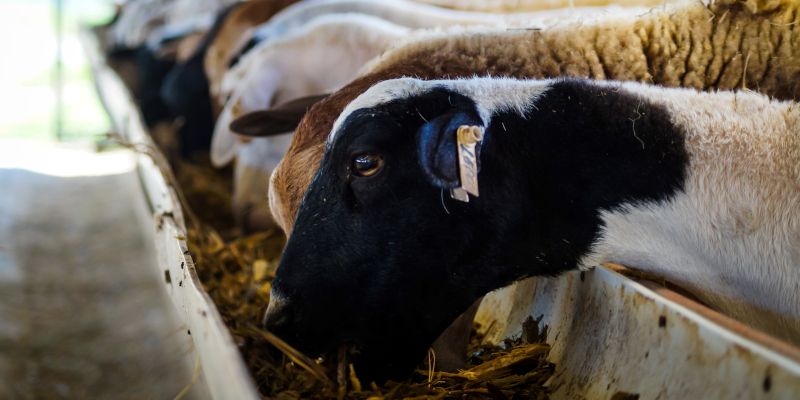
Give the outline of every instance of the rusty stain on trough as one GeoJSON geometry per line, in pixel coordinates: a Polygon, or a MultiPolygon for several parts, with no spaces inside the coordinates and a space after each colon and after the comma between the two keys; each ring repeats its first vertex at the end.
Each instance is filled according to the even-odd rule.
{"type": "Polygon", "coordinates": [[[789,398],[800,392],[800,359],[796,348],[726,317],[655,282],[633,280],[617,272],[624,267],[611,265],[599,267],[592,271],[570,273],[558,278],[535,278],[489,294],[478,312],[479,323],[492,328],[485,330],[487,340],[496,341],[521,335],[516,321],[528,316],[543,316],[541,323],[550,327],[546,341],[553,347],[548,360],[556,365],[556,373],[550,382],[554,398],[591,398],[610,399],[613,393],[630,393],[645,398],[789,398]],[[581,285],[572,285],[573,279],[581,285]]]}

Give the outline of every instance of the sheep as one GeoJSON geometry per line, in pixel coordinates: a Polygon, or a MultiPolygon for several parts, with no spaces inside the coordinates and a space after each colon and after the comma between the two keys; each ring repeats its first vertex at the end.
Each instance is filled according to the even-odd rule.
{"type": "MultiPolygon", "coordinates": [[[[368,68],[368,72],[315,105],[298,125],[290,147],[270,178],[269,205],[274,218],[288,236],[291,232],[294,219],[306,189],[314,174],[322,154],[323,144],[335,119],[346,104],[375,83],[386,79],[413,76],[427,79],[478,75],[510,76],[524,78],[570,76],[650,82],[668,86],[682,86],[703,89],[751,88],[781,99],[793,99],[800,90],[800,42],[794,17],[800,10],[800,4],[789,0],[740,2],[733,0],[721,0],[707,5],[692,1],[658,8],[643,16],[601,19],[593,23],[560,25],[545,31],[512,31],[468,30],[461,34],[434,33],[388,51],[368,68]]],[[[270,112],[254,112],[233,122],[234,132],[252,136],[270,135],[270,112]]],[[[306,112],[305,107],[294,111],[299,119],[306,112]]],[[[289,111],[283,111],[284,120],[289,111]]]]}
{"type": "MultiPolygon", "coordinates": [[[[272,102],[273,98],[292,98],[325,90],[354,78],[358,68],[402,36],[408,34],[408,29],[371,16],[356,14],[335,14],[317,18],[282,39],[275,40],[256,50],[259,62],[252,65],[254,73],[238,83],[243,91],[249,91],[247,96],[234,95],[231,105],[227,105],[217,120],[212,145],[212,161],[221,166],[218,155],[220,132],[230,135],[225,129],[232,119],[237,108],[259,109],[264,108],[272,102]]],[[[291,138],[287,135],[268,138],[259,138],[239,148],[235,169],[233,207],[237,223],[248,231],[274,226],[265,200],[269,174],[288,148],[291,138]]]]}
{"type": "Polygon", "coordinates": [[[202,37],[204,32],[208,30],[214,22],[214,15],[200,15],[194,18],[169,25],[162,25],[154,29],[148,36],[146,42],[146,47],[155,52],[161,51],[163,52],[162,48],[182,38],[192,35],[198,35],[202,37]]]}
{"type": "MultiPolygon", "coordinates": [[[[140,0],[126,3],[109,31],[110,55],[116,57],[123,57],[133,54],[138,72],[137,87],[134,88],[146,124],[152,131],[162,131],[156,128],[159,123],[172,120],[176,115],[168,106],[169,100],[165,102],[162,93],[162,83],[175,66],[187,62],[200,44],[205,32],[212,25],[216,11],[234,2],[230,0],[179,1],[149,0],[140,0]]],[[[191,130],[197,121],[191,118],[181,130],[191,130]]],[[[166,141],[157,139],[161,143],[171,144],[172,138],[166,141]]]]}
{"type": "Polygon", "coordinates": [[[279,104],[289,99],[322,92],[342,84],[356,77],[357,72],[364,63],[384,50],[393,42],[410,33],[409,28],[389,28],[388,24],[372,17],[371,21],[356,14],[330,14],[326,17],[318,17],[298,28],[304,18],[327,11],[353,10],[379,15],[388,19],[417,27],[462,23],[478,24],[497,23],[521,24],[527,28],[542,28],[548,25],[591,15],[643,13],[644,9],[632,8],[623,10],[617,7],[545,12],[531,14],[487,16],[479,13],[461,13],[439,10],[434,7],[411,5],[404,1],[395,1],[378,3],[361,0],[340,0],[298,4],[288,7],[264,25],[273,28],[268,40],[263,41],[250,51],[226,75],[217,101],[229,100],[217,120],[211,147],[211,161],[220,167],[231,161],[238,152],[248,152],[250,156],[238,157],[234,195],[234,213],[247,229],[262,229],[273,225],[265,198],[268,177],[290,142],[285,137],[265,138],[240,147],[229,127],[231,121],[240,114],[266,108],[271,104],[279,104]]]}
{"type": "Polygon", "coordinates": [[[121,8],[117,19],[112,25],[109,34],[109,42],[111,48],[123,48],[130,49],[139,47],[145,42],[150,33],[160,25],[169,11],[172,5],[172,0],[138,0],[125,3],[121,8]]]}
{"type": "Polygon", "coordinates": [[[274,281],[266,319],[267,328],[311,356],[336,350],[343,342],[357,345],[356,368],[371,379],[401,378],[422,360],[430,344],[461,311],[490,291],[531,276],[553,276],[572,269],[586,269],[605,261],[630,265],[671,280],[722,312],[787,339],[797,340],[800,329],[800,111],[798,102],[773,100],[755,92],[708,92],[635,83],[570,79],[540,80],[481,78],[424,81],[410,77],[379,82],[351,101],[334,121],[321,164],[305,196],[274,281]],[[469,159],[477,163],[479,195],[468,195],[466,202],[450,199],[449,191],[466,186],[461,148],[477,141],[469,159]]]}
{"type": "MultiPolygon", "coordinates": [[[[386,0],[382,1],[366,0],[317,0],[310,2],[301,2],[289,7],[267,23],[255,30],[252,38],[256,41],[261,41],[282,36],[312,19],[325,14],[346,13],[355,13],[371,15],[411,28],[427,28],[439,26],[466,25],[501,25],[508,24],[522,26],[529,22],[529,18],[541,18],[540,13],[516,13],[497,14],[493,13],[450,10],[406,0],[386,0]]],[[[584,7],[571,9],[574,14],[590,15],[594,12],[609,7],[584,7]]]]}
{"type": "Polygon", "coordinates": [[[213,73],[218,71],[219,57],[224,57],[219,48],[228,43],[235,34],[245,31],[255,23],[267,19],[272,15],[293,2],[295,0],[279,0],[277,1],[256,1],[236,4],[223,8],[218,14],[213,25],[204,36],[189,59],[178,62],[166,77],[160,91],[163,100],[177,116],[182,117],[185,123],[180,130],[180,149],[184,156],[203,151],[208,151],[211,141],[215,116],[220,112],[211,98],[209,77],[214,77],[213,73]],[[213,75],[208,75],[209,70],[213,75]]]}
{"type": "Polygon", "coordinates": [[[224,76],[233,60],[242,50],[253,31],[257,26],[271,19],[277,13],[297,0],[252,0],[243,3],[230,13],[209,45],[205,54],[203,65],[208,82],[210,96],[215,117],[221,112],[221,102],[215,100],[220,97],[221,82],[224,76]]]}

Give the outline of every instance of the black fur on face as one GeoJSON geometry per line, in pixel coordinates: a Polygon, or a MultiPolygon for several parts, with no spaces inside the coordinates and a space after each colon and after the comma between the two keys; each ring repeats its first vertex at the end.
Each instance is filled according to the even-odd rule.
{"type": "Polygon", "coordinates": [[[423,358],[428,347],[447,325],[480,296],[515,280],[534,275],[553,275],[574,268],[602,228],[598,212],[631,201],[665,200],[682,187],[687,160],[681,133],[671,124],[665,111],[622,91],[596,87],[585,81],[556,81],[525,117],[508,111],[493,115],[481,147],[480,196],[465,204],[451,200],[446,189],[453,186],[455,130],[461,124],[483,125],[473,100],[445,88],[434,88],[426,93],[353,112],[342,125],[304,199],[273,285],[274,294],[285,301],[279,313],[267,317],[267,328],[309,354],[329,353],[345,342],[360,348],[355,369],[370,379],[398,378],[410,372],[423,358]],[[378,154],[386,161],[382,170],[366,178],[353,173],[353,158],[363,154],[378,154]],[[632,135],[630,119],[636,113],[638,135],[632,135]]]}

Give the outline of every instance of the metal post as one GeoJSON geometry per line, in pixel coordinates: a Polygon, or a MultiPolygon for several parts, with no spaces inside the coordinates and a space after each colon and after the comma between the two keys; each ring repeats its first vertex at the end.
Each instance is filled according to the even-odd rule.
{"type": "Polygon", "coordinates": [[[54,122],[55,133],[57,140],[61,141],[64,139],[63,112],[64,107],[63,90],[64,83],[63,60],[63,38],[64,34],[63,29],[63,0],[54,0],[55,4],[55,23],[56,45],[56,55],[54,77],[54,91],[55,99],[54,122]]]}

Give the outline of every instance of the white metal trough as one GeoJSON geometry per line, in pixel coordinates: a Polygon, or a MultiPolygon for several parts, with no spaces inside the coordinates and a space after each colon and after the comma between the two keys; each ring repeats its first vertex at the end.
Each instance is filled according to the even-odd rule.
{"type": "MultiPolygon", "coordinates": [[[[523,321],[531,316],[548,328],[547,342],[553,346],[549,358],[556,366],[556,372],[550,383],[555,399],[800,399],[800,350],[719,314],[675,292],[648,281],[632,279],[624,275],[622,266],[605,265],[589,272],[573,272],[558,278],[530,279],[490,294],[482,304],[477,317],[484,328],[487,340],[493,342],[521,334],[523,321]]],[[[93,32],[84,29],[82,39],[91,63],[98,92],[117,132],[130,143],[148,151],[138,156],[138,170],[151,207],[159,254],[159,272],[165,275],[164,288],[172,299],[197,348],[204,376],[213,397],[217,399],[260,399],[253,380],[214,304],[202,288],[185,241],[186,230],[176,191],[164,174],[171,174],[147,133],[138,110],[123,82],[110,67],[93,32]]]]}

